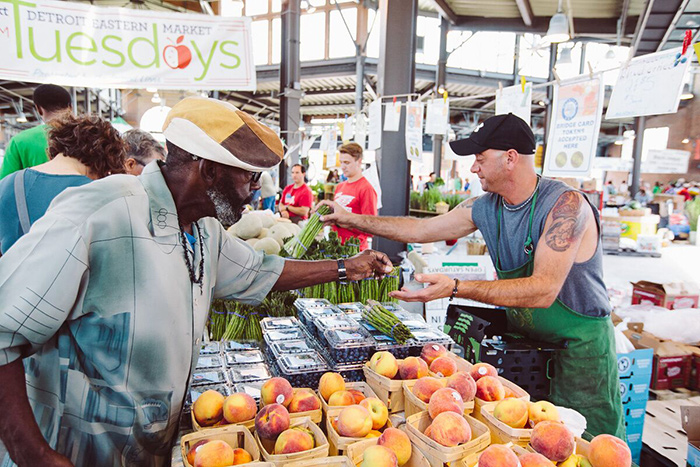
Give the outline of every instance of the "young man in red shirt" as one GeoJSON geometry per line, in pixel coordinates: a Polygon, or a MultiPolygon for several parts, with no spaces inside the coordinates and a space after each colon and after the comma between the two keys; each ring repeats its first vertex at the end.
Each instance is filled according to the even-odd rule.
{"type": "MultiPolygon", "coordinates": [[[[358,143],[349,143],[339,147],[341,170],[348,180],[339,184],[335,191],[334,201],[348,211],[357,214],[372,215],[376,216],[378,212],[377,207],[377,194],[368,180],[362,174],[362,161],[363,149],[358,143]]],[[[360,241],[360,249],[365,250],[368,246],[368,235],[358,230],[341,228],[333,225],[343,243],[350,237],[357,237],[360,241]]]]}
{"type": "Polygon", "coordinates": [[[279,211],[281,216],[289,219],[296,223],[302,220],[307,219],[313,203],[313,195],[311,190],[305,183],[305,177],[306,169],[301,164],[297,164],[292,167],[291,175],[294,183],[287,186],[283,191],[279,206],[279,211]]]}

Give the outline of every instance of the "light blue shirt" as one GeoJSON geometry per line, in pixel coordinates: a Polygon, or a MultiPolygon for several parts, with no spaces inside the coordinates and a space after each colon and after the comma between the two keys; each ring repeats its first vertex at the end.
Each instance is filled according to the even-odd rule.
{"type": "MultiPolygon", "coordinates": [[[[148,165],[141,176],[116,175],[76,188],[67,189],[56,198],[45,215],[0,260],[0,361],[2,365],[26,356],[27,389],[36,419],[48,443],[78,466],[167,465],[191,373],[197,358],[212,298],[225,298],[253,304],[260,302],[276,282],[285,262],[278,256],[264,256],[228,234],[217,220],[205,217],[199,221],[204,245],[204,287],[191,283],[185,261],[176,208],[157,162],[148,165]]],[[[201,256],[198,243],[194,251],[187,245],[196,269],[201,256]]]]}

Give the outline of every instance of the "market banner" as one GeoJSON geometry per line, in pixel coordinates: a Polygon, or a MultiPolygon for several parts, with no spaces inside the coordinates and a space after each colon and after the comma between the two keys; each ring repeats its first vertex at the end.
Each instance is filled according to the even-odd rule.
{"type": "Polygon", "coordinates": [[[422,152],[423,121],[424,105],[421,101],[407,101],[406,106],[405,137],[405,147],[407,158],[412,161],[417,162],[421,160],[422,152]]]}
{"type": "Polygon", "coordinates": [[[499,89],[496,93],[495,114],[498,115],[512,113],[531,125],[532,82],[528,82],[523,85],[520,84],[499,89]]]}
{"type": "Polygon", "coordinates": [[[201,89],[256,90],[256,79],[251,37],[251,22],[249,18],[230,18],[200,14],[188,14],[83,5],[78,3],[46,0],[2,0],[5,5],[0,11],[0,46],[3,50],[0,79],[57,84],[67,86],[116,88],[201,89]]]}
{"type": "Polygon", "coordinates": [[[677,111],[682,93],[685,74],[691,61],[688,57],[692,52],[686,51],[686,56],[681,56],[681,47],[634,58],[620,70],[619,76],[611,95],[605,119],[613,119],[674,113],[677,111]]]}
{"type": "Polygon", "coordinates": [[[662,150],[650,149],[642,163],[641,168],[641,173],[666,174],[684,174],[688,172],[688,166],[690,158],[690,151],[668,149],[662,150]]]}
{"type": "Polygon", "coordinates": [[[379,149],[381,145],[382,127],[382,104],[381,99],[377,99],[369,105],[368,112],[369,115],[368,132],[369,139],[368,144],[368,150],[374,150],[379,149]]]}
{"type": "Polygon", "coordinates": [[[449,99],[445,97],[440,97],[438,98],[429,100],[427,103],[425,133],[430,134],[445,135],[449,127],[449,99]]]}
{"type": "Polygon", "coordinates": [[[387,106],[384,117],[384,131],[389,132],[395,132],[399,131],[402,103],[396,100],[392,102],[387,104],[387,106]]]}
{"type": "Polygon", "coordinates": [[[552,108],[552,115],[546,149],[544,175],[558,177],[584,177],[589,175],[596,153],[602,114],[604,95],[604,85],[601,75],[596,75],[592,78],[588,75],[582,75],[571,80],[563,81],[559,84],[555,84],[553,89],[554,93],[552,108]]]}

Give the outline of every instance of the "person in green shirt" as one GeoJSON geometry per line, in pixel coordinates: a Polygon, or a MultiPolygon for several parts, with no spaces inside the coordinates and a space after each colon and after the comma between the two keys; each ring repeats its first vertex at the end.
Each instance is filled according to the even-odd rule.
{"type": "Polygon", "coordinates": [[[655,195],[662,192],[663,190],[661,185],[659,181],[655,182],[655,186],[654,186],[652,191],[653,195],[655,195]]]}
{"type": "Polygon", "coordinates": [[[72,100],[70,94],[62,87],[51,84],[43,84],[34,89],[33,98],[36,109],[44,123],[37,126],[21,132],[11,139],[7,147],[0,171],[0,179],[14,172],[48,162],[47,123],[64,113],[72,109],[72,100]]]}

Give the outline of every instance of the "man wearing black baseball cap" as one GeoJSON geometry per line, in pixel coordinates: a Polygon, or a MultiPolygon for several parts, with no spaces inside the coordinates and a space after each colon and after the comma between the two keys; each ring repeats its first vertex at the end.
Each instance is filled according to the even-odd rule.
{"type": "Polygon", "coordinates": [[[481,231],[498,274],[498,281],[461,281],[439,274],[418,274],[416,280],[428,286],[418,291],[401,290],[391,294],[402,300],[426,302],[443,298],[465,298],[506,308],[509,325],[513,330],[531,338],[567,346],[566,350],[558,352],[553,360],[552,385],[549,400],[558,405],[575,409],[585,416],[590,434],[608,433],[624,438],[624,423],[618,383],[617,365],[610,306],[602,275],[602,252],[599,240],[599,220],[597,211],[580,192],[559,181],[538,177],[534,167],[535,138],[527,122],[512,114],[491,117],[478,126],[469,138],[449,143],[457,155],[476,155],[471,171],[478,175],[485,195],[467,200],[448,213],[431,218],[361,216],[347,212],[333,202],[322,202],[333,208],[333,213],[323,217],[324,222],[363,231],[397,241],[424,243],[463,237],[477,230],[481,231]]]}

